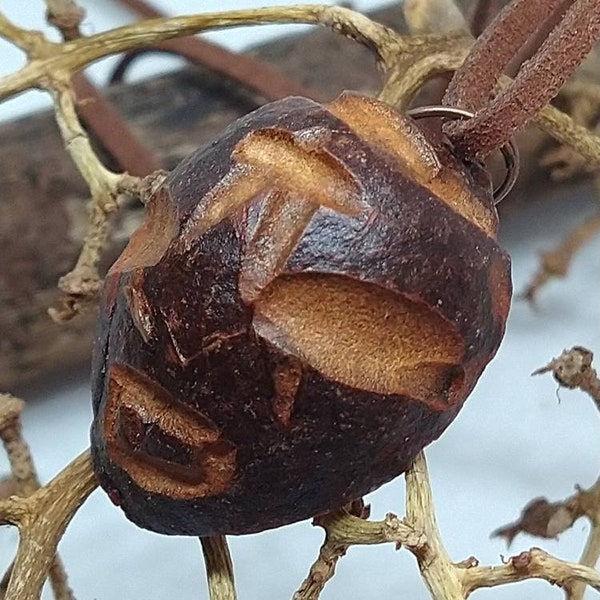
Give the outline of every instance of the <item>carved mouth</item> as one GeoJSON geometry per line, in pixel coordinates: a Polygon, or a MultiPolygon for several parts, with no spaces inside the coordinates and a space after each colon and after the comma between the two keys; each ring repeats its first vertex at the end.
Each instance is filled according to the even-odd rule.
{"type": "Polygon", "coordinates": [[[236,471],[236,450],[234,444],[223,438],[215,425],[201,413],[179,403],[162,387],[137,370],[124,365],[113,365],[110,370],[108,397],[103,424],[108,453],[111,460],[128,474],[138,486],[152,493],[157,493],[180,499],[188,499],[218,495],[226,491],[230,486],[236,471]]]}

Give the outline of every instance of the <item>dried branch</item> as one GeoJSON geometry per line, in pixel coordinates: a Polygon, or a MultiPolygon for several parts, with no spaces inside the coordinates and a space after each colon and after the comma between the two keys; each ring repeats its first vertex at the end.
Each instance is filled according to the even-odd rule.
{"type": "Polygon", "coordinates": [[[563,278],[567,275],[574,258],[583,245],[595,237],[600,231],[600,212],[596,212],[572,229],[567,234],[554,249],[542,252],[540,266],[521,296],[529,302],[534,303],[539,290],[554,278],[563,278]]]}
{"type": "MultiPolygon", "coordinates": [[[[576,388],[580,389],[589,395],[600,411],[600,379],[596,371],[592,366],[593,353],[585,348],[581,347],[574,347],[553,360],[546,366],[537,370],[532,374],[552,373],[561,386],[571,389],[576,388]]],[[[580,564],[586,567],[594,567],[600,557],[600,478],[592,487],[588,490],[578,490],[575,496],[566,501],[566,506],[571,506],[574,513],[584,515],[590,520],[591,528],[584,551],[580,560],[580,564]]],[[[585,589],[585,582],[581,580],[568,582],[568,600],[582,600],[585,589]]]]}
{"type": "MultiPolygon", "coordinates": [[[[39,482],[28,446],[23,438],[20,417],[25,404],[22,400],[6,394],[0,394],[0,437],[9,460],[14,487],[13,492],[22,498],[29,497],[39,489],[39,482]]],[[[58,554],[54,553],[50,555],[51,562],[49,570],[49,578],[56,600],[73,600],[73,596],[67,582],[67,576],[58,554]]],[[[13,569],[12,564],[3,579],[4,585],[0,585],[0,589],[3,593],[2,598],[7,598],[6,591],[13,569]]]]}
{"type": "MultiPolygon", "coordinates": [[[[579,564],[564,563],[559,566],[544,553],[540,564],[544,577],[552,570],[554,581],[566,589],[569,600],[582,600],[586,584],[598,589],[598,573],[592,569],[600,557],[600,478],[592,487],[586,490],[578,488],[575,494],[560,502],[550,503],[544,498],[539,498],[532,501],[524,508],[520,517],[517,521],[495,531],[493,535],[505,538],[508,544],[521,532],[545,538],[552,538],[567,530],[581,517],[587,517],[592,526],[579,564]]],[[[589,394],[600,411],[600,379],[592,366],[593,356],[592,352],[582,347],[575,347],[564,352],[545,366],[533,372],[534,375],[552,372],[559,384],[570,389],[577,388],[589,394]]],[[[493,585],[502,584],[506,575],[512,575],[510,569],[505,569],[500,576],[487,574],[491,581],[499,581],[493,585]]],[[[539,562],[540,557],[536,555],[535,562],[539,562]]]]}
{"type": "Polygon", "coordinates": [[[473,566],[464,570],[463,575],[463,586],[465,597],[477,589],[495,587],[501,585],[532,579],[542,579],[553,585],[568,589],[574,582],[580,582],[600,591],[600,574],[594,569],[580,564],[568,562],[552,556],[540,548],[533,548],[509,559],[505,564],[498,566],[473,566]]]}
{"type": "MultiPolygon", "coordinates": [[[[287,7],[273,7],[148,20],[58,45],[47,40],[38,32],[33,33],[41,40],[39,51],[30,54],[31,60],[19,71],[0,79],[0,100],[12,96],[29,88],[43,88],[52,87],[54,81],[74,73],[96,60],[114,54],[144,47],[178,37],[187,36],[211,29],[273,23],[299,23],[324,25],[365,45],[374,51],[384,65],[391,63],[398,52],[410,49],[408,40],[384,26],[376,23],[359,13],[342,7],[313,5],[298,5],[287,7]]],[[[0,36],[10,35],[15,27],[20,33],[20,38],[28,33],[10,24],[5,18],[0,23],[0,36]]]]}
{"type": "Polygon", "coordinates": [[[57,321],[69,320],[88,304],[95,299],[103,284],[97,268],[107,240],[109,215],[118,209],[118,196],[125,193],[138,198],[142,187],[142,181],[125,173],[117,174],[110,171],[102,164],[92,147],[89,138],[82,128],[77,115],[71,89],[66,81],[64,86],[55,88],[56,118],[67,150],[87,184],[92,194],[88,231],[78,260],[73,270],[60,279],[59,288],[66,294],[63,309],[51,309],[50,314],[57,321]]]}
{"type": "Polygon", "coordinates": [[[406,108],[414,95],[423,85],[427,81],[436,75],[454,70],[460,66],[468,53],[473,40],[460,33],[446,36],[432,35],[422,36],[420,44],[411,53],[399,54],[395,64],[390,68],[388,78],[377,98],[400,109],[406,108]]]}
{"type": "Polygon", "coordinates": [[[88,450],[77,458],[50,482],[27,497],[13,496],[0,502],[0,521],[16,525],[20,532],[19,545],[4,600],[34,599],[39,597],[44,580],[52,567],[58,543],[66,527],[80,506],[97,485],[88,450]]]}
{"type": "Polygon", "coordinates": [[[316,600],[329,580],[334,576],[337,563],[345,554],[351,544],[343,543],[336,534],[339,526],[338,521],[343,521],[345,517],[350,516],[361,519],[368,519],[371,509],[360,500],[349,506],[314,519],[313,525],[324,527],[325,535],[325,540],[320,549],[318,557],[311,567],[308,575],[294,595],[292,600],[316,600]]]}
{"type": "Polygon", "coordinates": [[[461,600],[465,597],[459,569],[451,561],[444,546],[436,520],[432,492],[424,453],[420,453],[406,474],[406,517],[412,528],[417,531],[421,531],[426,541],[419,547],[409,548],[416,556],[423,579],[432,597],[437,600],[461,600]]]}
{"type": "MultiPolygon", "coordinates": [[[[434,600],[464,600],[476,589],[496,586],[531,579],[542,579],[570,590],[580,583],[599,589],[600,575],[587,561],[577,564],[561,560],[535,547],[510,559],[500,566],[480,566],[474,557],[458,563],[452,562],[445,550],[437,524],[425,458],[422,452],[406,474],[407,488],[407,514],[404,521],[389,513],[384,521],[372,522],[350,514],[346,509],[335,511],[319,518],[318,524],[325,529],[326,538],[318,557],[302,585],[294,595],[292,600],[316,600],[325,585],[334,574],[337,562],[351,545],[379,544],[393,542],[408,549],[417,559],[422,577],[434,600]]],[[[596,486],[588,491],[579,491],[576,496],[578,504],[573,510],[578,515],[588,515],[591,506],[599,507],[596,486]]]]}
{"type": "Polygon", "coordinates": [[[205,560],[210,600],[236,600],[236,595],[232,562],[225,536],[216,535],[210,537],[200,538],[204,559],[205,560]]]}

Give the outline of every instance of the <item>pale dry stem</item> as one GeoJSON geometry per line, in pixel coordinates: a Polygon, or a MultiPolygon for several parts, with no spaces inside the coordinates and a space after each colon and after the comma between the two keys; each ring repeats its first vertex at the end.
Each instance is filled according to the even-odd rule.
{"type": "MultiPolygon", "coordinates": [[[[312,600],[317,599],[328,581],[333,578],[339,559],[343,557],[351,544],[342,540],[345,519],[349,516],[351,522],[355,519],[368,519],[370,508],[360,500],[336,511],[317,517],[313,521],[313,525],[324,527],[325,539],[320,549],[318,557],[311,567],[308,575],[293,596],[292,600],[312,600]]],[[[397,518],[389,514],[385,521],[397,518]]],[[[353,524],[349,525],[354,529],[353,524]]]]}
{"type": "MultiPolygon", "coordinates": [[[[0,394],[0,436],[10,464],[15,494],[22,498],[29,497],[39,489],[39,482],[28,446],[23,438],[20,415],[24,407],[24,401],[7,394],[0,394]]],[[[49,573],[50,582],[56,600],[73,600],[73,596],[67,582],[67,576],[59,556],[55,553],[52,558],[49,573]]],[[[7,598],[8,584],[14,568],[11,564],[0,585],[0,597],[7,598]]]]}
{"type": "MultiPolygon", "coordinates": [[[[432,597],[436,600],[465,600],[475,589],[492,587],[532,579],[542,579],[569,590],[588,585],[599,590],[600,574],[592,568],[593,564],[582,560],[581,564],[571,563],[557,558],[538,548],[533,548],[509,559],[498,566],[480,566],[475,558],[471,557],[465,561],[454,563],[445,550],[436,520],[432,494],[424,454],[420,453],[406,474],[406,519],[401,519],[389,513],[383,521],[369,521],[351,514],[345,509],[331,512],[318,518],[318,524],[325,529],[326,537],[317,559],[311,568],[308,576],[294,595],[292,600],[316,600],[326,584],[334,575],[337,562],[351,546],[393,543],[408,550],[415,555],[424,581],[432,597]]],[[[581,514],[588,514],[589,506],[597,506],[598,489],[595,487],[587,491],[579,491],[577,496],[581,514]]]]}
{"type": "Polygon", "coordinates": [[[204,558],[206,567],[207,578],[210,600],[236,600],[236,594],[232,562],[226,538],[227,537],[220,535],[200,538],[204,558]]]}
{"type": "Polygon", "coordinates": [[[577,563],[573,563],[559,559],[538,548],[531,549],[511,558],[501,566],[472,566],[463,570],[462,577],[464,598],[468,597],[475,589],[494,587],[510,583],[514,583],[530,579],[541,579],[563,588],[567,588],[575,582],[579,582],[584,586],[589,586],[600,592],[600,573],[594,569],[577,563]]]}
{"type": "MultiPolygon", "coordinates": [[[[0,79],[0,99],[6,98],[33,87],[51,87],[56,74],[71,75],[89,64],[109,55],[136,49],[177,37],[181,37],[212,29],[272,23],[298,23],[324,25],[367,46],[374,51],[384,64],[392,61],[396,53],[408,49],[408,40],[384,26],[374,22],[361,14],[343,7],[316,5],[298,5],[286,7],[273,7],[148,20],[57,45],[44,39],[40,58],[35,58],[17,72],[0,79]]],[[[4,19],[0,23],[0,36],[21,40],[31,33],[14,26],[4,19]]],[[[42,34],[34,32],[37,37],[42,34]]]]}
{"type": "Polygon", "coordinates": [[[438,600],[460,600],[464,598],[461,576],[461,567],[457,567],[451,560],[444,546],[437,523],[431,487],[429,479],[425,455],[421,451],[406,474],[406,520],[414,530],[422,532],[427,542],[416,548],[409,548],[416,556],[423,579],[432,597],[438,600]]]}
{"type": "MultiPolygon", "coordinates": [[[[599,590],[600,575],[593,568],[600,557],[600,477],[592,487],[586,490],[578,488],[575,494],[560,502],[550,503],[544,498],[539,498],[531,502],[524,508],[518,521],[497,530],[494,534],[505,538],[509,544],[521,532],[546,538],[553,538],[570,528],[580,518],[585,516],[589,519],[591,527],[584,551],[578,564],[567,563],[557,564],[555,559],[549,560],[547,555],[538,549],[533,561],[534,571],[544,578],[552,577],[556,583],[565,588],[569,600],[582,600],[587,584],[599,590]]],[[[543,367],[534,371],[533,375],[551,372],[560,386],[570,389],[578,388],[587,393],[600,411],[600,379],[592,365],[593,353],[584,347],[575,347],[565,351],[558,357],[553,359],[543,367]]],[[[495,571],[491,573],[485,572],[482,574],[499,586],[507,575],[514,575],[510,568],[503,568],[500,574],[495,571]]]]}
{"type": "Polygon", "coordinates": [[[406,108],[414,95],[423,85],[427,81],[436,75],[452,71],[462,64],[472,42],[470,39],[461,34],[452,36],[424,36],[428,43],[420,52],[406,55],[400,55],[390,70],[385,84],[378,96],[379,99],[396,107],[401,110],[406,108]]]}
{"type": "Polygon", "coordinates": [[[92,469],[90,453],[86,451],[72,462],[50,482],[27,497],[13,496],[0,502],[0,520],[15,525],[19,528],[20,536],[18,548],[4,600],[21,600],[25,598],[33,600],[39,598],[44,580],[51,571],[58,543],[68,524],[78,509],[92,491],[98,486],[92,469]]]}

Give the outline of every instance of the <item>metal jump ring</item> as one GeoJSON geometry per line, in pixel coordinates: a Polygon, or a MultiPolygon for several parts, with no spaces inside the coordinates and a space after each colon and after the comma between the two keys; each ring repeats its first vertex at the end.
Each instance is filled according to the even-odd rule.
{"type": "MultiPolygon", "coordinates": [[[[494,204],[497,204],[506,197],[513,187],[517,179],[519,171],[519,153],[515,143],[512,139],[499,149],[504,159],[506,170],[506,174],[504,179],[499,186],[494,189],[493,194],[494,204]]],[[[409,110],[406,114],[414,119],[434,117],[448,117],[454,119],[467,119],[475,116],[472,112],[459,108],[451,107],[440,105],[427,106],[419,107],[409,110]]]]}

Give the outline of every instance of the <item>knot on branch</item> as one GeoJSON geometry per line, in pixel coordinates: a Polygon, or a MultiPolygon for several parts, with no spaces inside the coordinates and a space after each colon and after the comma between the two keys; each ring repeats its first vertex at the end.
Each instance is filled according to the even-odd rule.
{"type": "Polygon", "coordinates": [[[532,375],[542,374],[548,372],[552,372],[555,379],[561,386],[570,389],[578,388],[590,395],[600,410],[600,379],[597,374],[596,370],[592,367],[593,353],[584,347],[577,346],[565,351],[558,357],[553,359],[545,366],[534,371],[532,375]]]}

